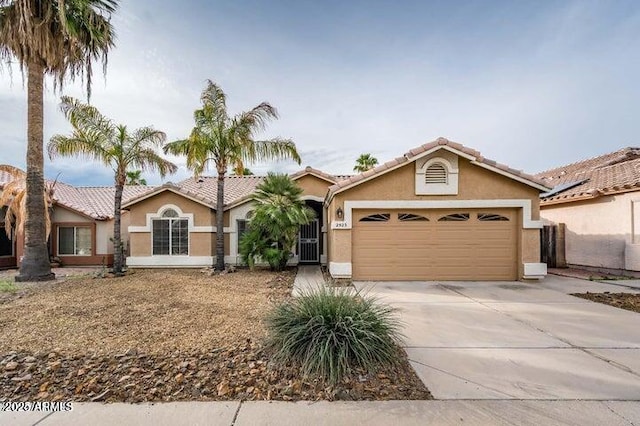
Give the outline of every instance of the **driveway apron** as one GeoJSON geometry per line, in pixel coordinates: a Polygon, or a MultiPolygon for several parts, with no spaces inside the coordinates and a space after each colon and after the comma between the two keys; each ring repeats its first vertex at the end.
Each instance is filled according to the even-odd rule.
{"type": "Polygon", "coordinates": [[[596,303],[571,296],[565,293],[587,291],[638,292],[634,289],[561,277],[549,276],[544,281],[531,283],[513,282],[356,282],[357,289],[376,295],[380,300],[398,308],[404,327],[405,349],[416,372],[437,399],[543,399],[640,400],[640,314],[596,303]]]}

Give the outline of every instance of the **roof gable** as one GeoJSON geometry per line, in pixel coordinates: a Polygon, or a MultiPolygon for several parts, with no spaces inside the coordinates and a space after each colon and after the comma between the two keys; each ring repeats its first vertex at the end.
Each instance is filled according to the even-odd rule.
{"type": "Polygon", "coordinates": [[[443,149],[467,159],[474,165],[484,168],[542,191],[549,191],[550,189],[540,180],[533,176],[483,157],[480,152],[443,138],[439,138],[434,141],[413,149],[403,155],[365,172],[348,178],[338,182],[329,188],[329,192],[327,202],[330,202],[332,197],[336,194],[347,190],[362,183],[379,177],[397,168],[402,167],[434,152],[443,149]]]}

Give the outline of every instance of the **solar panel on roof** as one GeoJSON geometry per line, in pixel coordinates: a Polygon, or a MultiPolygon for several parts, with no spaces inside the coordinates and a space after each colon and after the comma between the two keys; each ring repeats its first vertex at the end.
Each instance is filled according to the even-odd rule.
{"type": "Polygon", "coordinates": [[[540,198],[546,198],[560,193],[567,190],[575,187],[589,180],[590,179],[583,179],[578,181],[567,182],[556,186],[550,191],[545,193],[540,194],[540,198]]]}

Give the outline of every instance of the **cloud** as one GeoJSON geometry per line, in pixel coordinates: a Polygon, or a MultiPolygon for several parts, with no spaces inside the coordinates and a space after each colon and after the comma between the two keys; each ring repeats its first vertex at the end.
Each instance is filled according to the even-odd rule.
{"type": "MultiPolygon", "coordinates": [[[[612,4],[577,1],[560,3],[499,5],[464,2],[454,5],[410,1],[400,9],[380,2],[311,4],[303,1],[285,6],[252,2],[250,7],[231,3],[191,2],[188,8],[184,4],[159,0],[156,5],[126,1],[114,21],[119,35],[117,47],[110,56],[107,80],[96,74],[92,101],[104,114],[132,128],[151,124],[167,133],[169,140],[185,137],[193,126],[192,113],[199,105],[199,93],[208,77],[219,83],[228,94],[228,108],[233,114],[267,100],[279,109],[280,119],[271,124],[261,137],[286,136],[294,140],[304,160],[301,167],[291,162],[247,165],[259,175],[271,170],[290,172],[308,164],[334,174],[351,172],[356,156],[367,151],[383,162],[442,135],[479,150],[487,157],[532,172],[636,144],[640,88],[635,82],[640,69],[637,41],[640,36],[640,6],[633,2],[612,4]]],[[[26,113],[25,92],[18,72],[11,82],[5,72],[0,78],[0,161],[23,166],[25,154],[26,113]]],[[[61,171],[71,183],[112,184],[111,170],[101,165],[71,158],[45,162],[48,177],[61,171]]],[[[58,96],[48,88],[45,106],[45,138],[71,130],[57,109],[58,96]]],[[[78,82],[66,86],[64,93],[83,98],[82,84],[78,82]]],[[[179,158],[181,167],[173,182],[190,175],[179,158]]],[[[162,182],[156,174],[146,177],[152,183],[162,182]]]]}

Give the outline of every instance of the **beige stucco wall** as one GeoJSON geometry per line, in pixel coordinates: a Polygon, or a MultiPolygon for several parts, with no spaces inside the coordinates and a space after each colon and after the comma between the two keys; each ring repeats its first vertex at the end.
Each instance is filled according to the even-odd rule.
{"type": "Polygon", "coordinates": [[[208,207],[179,195],[169,191],[165,191],[152,197],[135,204],[130,207],[130,224],[133,226],[142,226],[146,225],[146,213],[155,213],[162,207],[168,204],[172,204],[177,206],[185,213],[194,213],[194,226],[215,226],[215,213],[208,207]]]}
{"type": "MultiPolygon", "coordinates": [[[[415,195],[415,178],[416,168],[413,162],[336,195],[328,207],[329,223],[339,220],[336,216],[337,207],[344,209],[344,201],[367,200],[490,200],[508,199],[531,200],[531,219],[539,220],[539,191],[525,184],[472,164],[467,160],[460,157],[458,163],[458,193],[454,195],[415,195]]],[[[522,209],[518,210],[519,221],[518,256],[521,261],[519,267],[519,276],[523,277],[523,263],[536,263],[540,261],[538,229],[522,229],[522,209]]],[[[330,249],[329,262],[351,263],[351,229],[330,229],[328,237],[330,249]]]]}
{"type": "Polygon", "coordinates": [[[52,212],[51,221],[54,223],[61,223],[66,222],[70,223],[87,222],[93,222],[93,219],[81,214],[72,211],[60,205],[55,205],[52,212]]]}
{"type": "MultiPolygon", "coordinates": [[[[640,191],[601,197],[592,200],[552,205],[542,207],[541,216],[546,223],[555,224],[562,223],[566,224],[565,243],[566,260],[568,264],[604,268],[640,271],[640,245],[633,242],[633,225],[632,202],[636,201],[640,202],[640,191]]],[[[636,234],[640,234],[640,229],[636,229],[636,234]]],[[[640,218],[636,218],[636,223],[640,222],[640,218]]]]}
{"type": "Polygon", "coordinates": [[[325,180],[312,175],[305,175],[295,181],[303,190],[303,195],[309,196],[309,195],[317,197],[324,199],[327,193],[329,187],[333,184],[325,180]]]}
{"type": "MultiPolygon", "coordinates": [[[[146,215],[149,213],[155,213],[164,206],[171,204],[180,208],[183,213],[189,213],[194,215],[193,220],[194,226],[215,226],[215,212],[208,207],[169,191],[166,191],[131,206],[128,215],[128,221],[131,226],[147,226],[146,215]]],[[[189,252],[190,256],[210,256],[215,252],[212,252],[212,239],[215,239],[215,233],[205,232],[190,232],[189,239],[189,252]]],[[[130,248],[131,257],[142,257],[151,256],[151,232],[135,232],[129,234],[130,248]]]]}

